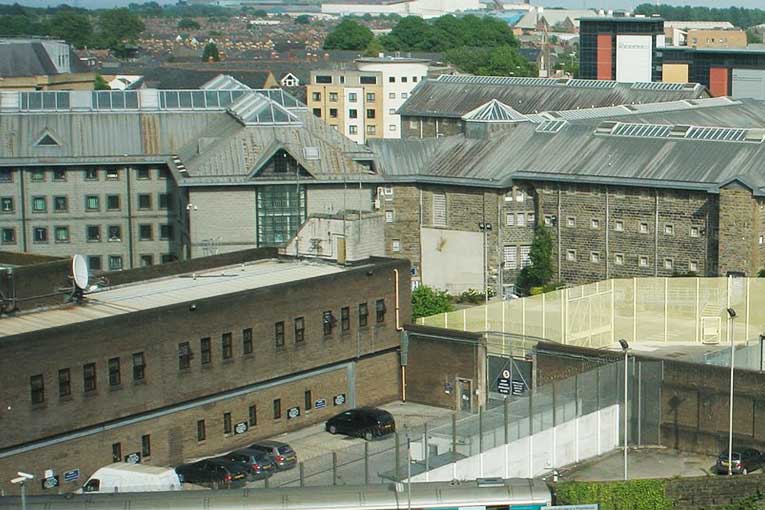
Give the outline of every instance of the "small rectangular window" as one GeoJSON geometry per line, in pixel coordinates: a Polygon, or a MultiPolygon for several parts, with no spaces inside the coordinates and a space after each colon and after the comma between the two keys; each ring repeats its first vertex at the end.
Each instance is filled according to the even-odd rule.
{"type": "Polygon", "coordinates": [[[517,226],[522,227],[526,226],[526,218],[525,213],[517,213],[516,216],[516,222],[517,226]]]}
{"type": "Polygon", "coordinates": [[[200,361],[201,365],[206,365],[210,364],[212,360],[211,355],[211,337],[205,337],[200,339],[200,361]]]}
{"type": "Polygon", "coordinates": [[[119,171],[115,168],[107,168],[106,171],[106,179],[112,180],[116,180],[119,179],[119,171]]]}
{"type": "Polygon", "coordinates": [[[324,311],[322,315],[323,335],[328,336],[332,334],[334,323],[334,319],[333,315],[331,311],[324,311]]]}
{"type": "Polygon", "coordinates": [[[304,341],[305,328],[304,321],[304,317],[299,317],[294,320],[295,338],[295,344],[303,343],[304,341]]]}
{"type": "Polygon", "coordinates": [[[376,322],[379,323],[384,322],[385,318],[386,308],[384,299],[378,299],[376,302],[376,322]]]}
{"type": "Polygon", "coordinates": [[[623,254],[617,253],[616,255],[615,253],[614,261],[615,265],[623,265],[624,261],[624,256],[623,254]]]}
{"type": "Polygon", "coordinates": [[[242,332],[243,354],[251,354],[253,351],[253,343],[252,328],[245,328],[242,332]]]}
{"type": "Polygon", "coordinates": [[[66,181],[66,173],[65,169],[58,169],[58,168],[53,170],[53,180],[56,181],[66,181]]]}
{"type": "Polygon", "coordinates": [[[361,303],[358,305],[359,327],[366,327],[368,324],[368,308],[367,303],[361,303]]]}
{"type": "Polygon", "coordinates": [[[700,237],[700,228],[698,227],[692,226],[690,229],[690,237],[692,237],[696,238],[700,237]]]}
{"type": "Polygon", "coordinates": [[[447,226],[447,210],[446,197],[445,193],[433,193],[432,198],[432,222],[434,226],[447,226]]]}
{"type": "Polygon", "coordinates": [[[145,377],[145,366],[146,368],[144,353],[142,352],[132,354],[133,364],[133,380],[134,382],[143,380],[145,377]]]}
{"type": "Polygon", "coordinates": [[[154,262],[153,263],[154,259],[152,254],[144,254],[140,255],[140,267],[145,267],[152,266],[154,262]]]}
{"type": "Polygon", "coordinates": [[[30,377],[31,399],[33,404],[38,404],[43,403],[45,399],[44,388],[44,382],[43,375],[39,374],[30,377]]]}
{"type": "Polygon", "coordinates": [[[106,200],[107,198],[106,207],[107,205],[107,210],[119,210],[120,208],[120,196],[118,195],[107,195],[106,200]]]}
{"type": "Polygon", "coordinates": [[[141,454],[142,458],[146,458],[151,457],[151,442],[149,433],[142,436],[141,441],[142,446],[141,449],[141,454]]]}
{"type": "Polygon", "coordinates": [[[66,212],[68,209],[68,198],[65,196],[56,196],[53,198],[54,212],[66,212]]]}
{"type": "Polygon", "coordinates": [[[594,229],[599,229],[600,227],[600,220],[598,219],[593,218],[592,220],[591,218],[591,228],[594,229]]]}
{"type": "Polygon", "coordinates": [[[231,434],[232,432],[232,422],[231,413],[229,412],[225,412],[224,415],[224,434],[231,434]]]}
{"type": "Polygon", "coordinates": [[[68,368],[58,370],[59,396],[60,397],[67,397],[71,395],[71,375],[69,367],[68,368]]]}
{"type": "Polygon", "coordinates": [[[0,212],[5,213],[12,213],[15,211],[14,198],[12,197],[2,197],[0,200],[0,212]]]}
{"type": "Polygon", "coordinates": [[[120,357],[116,357],[108,360],[108,368],[109,382],[110,386],[118,386],[121,384],[120,361],[120,357]]]}
{"type": "Polygon", "coordinates": [[[649,228],[648,223],[644,222],[641,222],[639,226],[639,233],[644,234],[650,233],[649,232],[649,228]]]}
{"type": "Polygon", "coordinates": [[[513,213],[506,213],[506,226],[514,226],[515,224],[515,214],[513,213]]]}
{"type": "Polygon", "coordinates": [[[667,235],[674,235],[674,226],[671,224],[666,224],[664,227],[664,234],[667,235]]]}
{"type": "Polygon", "coordinates": [[[503,256],[504,268],[507,270],[513,270],[517,269],[517,247],[513,245],[504,245],[503,248],[503,256]]]}
{"type": "Polygon", "coordinates": [[[698,271],[698,261],[695,260],[691,260],[689,263],[689,271],[695,273],[698,271]]]}
{"type": "Polygon", "coordinates": [[[273,413],[274,419],[280,419],[281,417],[281,399],[274,399],[273,402],[273,413]]]}
{"type": "Polygon", "coordinates": [[[386,212],[385,210],[385,219],[386,223],[393,223],[394,221],[394,211],[387,210],[386,212]]]}
{"type": "Polygon", "coordinates": [[[70,240],[70,232],[68,226],[56,226],[54,228],[55,242],[60,243],[68,243],[70,240]]]}
{"type": "Polygon", "coordinates": [[[86,202],[85,207],[86,211],[100,211],[100,199],[98,195],[87,195],[85,202],[86,202]]]}
{"type": "Polygon", "coordinates": [[[102,260],[101,256],[88,256],[88,267],[90,271],[102,271],[102,260]]]}
{"type": "Polygon", "coordinates": [[[97,387],[96,382],[96,363],[89,363],[84,365],[83,370],[84,392],[90,392],[95,391],[97,387]]]}
{"type": "Polygon", "coordinates": [[[615,220],[614,225],[614,230],[618,232],[623,232],[624,230],[624,224],[623,220],[615,220]]]}
{"type": "Polygon", "coordinates": [[[197,420],[197,441],[204,441],[206,438],[206,429],[205,420],[203,419],[201,420],[197,420]]]}
{"type": "Polygon", "coordinates": [[[174,233],[173,226],[168,224],[160,225],[160,240],[170,240],[174,238],[174,233]]]}
{"type": "Polygon", "coordinates": [[[375,100],[375,93],[368,93],[367,92],[366,97],[367,102],[374,102],[375,100]]]}
{"type": "Polygon", "coordinates": [[[152,240],[153,236],[153,226],[150,224],[140,224],[139,227],[139,240],[145,241],[148,240],[152,240]]]}
{"type": "Polygon", "coordinates": [[[570,262],[576,262],[576,250],[567,250],[566,255],[566,260],[570,262]]]}
{"type": "Polygon", "coordinates": [[[121,241],[121,225],[109,225],[108,228],[108,240],[114,242],[121,241]]]}
{"type": "Polygon", "coordinates": [[[285,343],[285,336],[284,321],[280,321],[275,323],[275,347],[279,348],[283,347],[285,343]]]}
{"type": "Polygon", "coordinates": [[[231,359],[233,356],[233,338],[232,333],[228,332],[223,334],[222,333],[221,342],[222,357],[225,361],[225,359],[231,359]]]}
{"type": "Polygon", "coordinates": [[[46,197],[42,196],[36,196],[32,198],[32,212],[47,212],[47,201],[46,197]]]}
{"type": "Polygon", "coordinates": [[[600,253],[598,252],[591,252],[591,254],[590,261],[593,263],[600,263],[600,253]]]}
{"type": "Polygon", "coordinates": [[[142,167],[137,169],[137,179],[141,180],[145,180],[150,179],[150,172],[148,168],[142,167]]]}
{"type": "Polygon", "coordinates": [[[138,209],[146,210],[151,209],[152,205],[151,204],[152,198],[151,194],[138,194],[138,209]]]}
{"type": "Polygon", "coordinates": [[[248,411],[248,419],[249,425],[250,427],[257,426],[257,406],[255,405],[250,405],[248,411]]]}
{"type": "Polygon", "coordinates": [[[31,180],[33,181],[42,182],[40,181],[45,181],[45,171],[41,169],[33,169],[31,172],[31,180]]]}
{"type": "Polygon", "coordinates": [[[309,410],[312,409],[312,397],[311,390],[306,390],[304,393],[304,406],[305,410],[309,410]]]}
{"type": "Polygon", "coordinates": [[[95,168],[88,168],[84,171],[85,175],[84,179],[87,180],[98,180],[98,170],[95,168]]]}
{"type": "Polygon", "coordinates": [[[640,256],[639,259],[639,266],[642,267],[648,267],[649,263],[649,260],[647,256],[640,256]]]}
{"type": "Polygon", "coordinates": [[[33,239],[35,243],[43,243],[48,242],[48,231],[46,227],[34,227],[33,232],[33,239]]]}
{"type": "Polygon", "coordinates": [[[401,242],[399,239],[396,239],[392,240],[391,248],[393,252],[400,252],[401,250],[401,242]]]}
{"type": "Polygon", "coordinates": [[[112,461],[115,462],[121,462],[122,460],[122,453],[121,444],[122,443],[118,442],[112,444],[112,461]]]}
{"type": "Polygon", "coordinates": [[[1,234],[2,235],[1,242],[4,244],[16,244],[16,233],[14,228],[3,228],[1,234]]]}
{"type": "Polygon", "coordinates": [[[170,199],[170,193],[158,193],[158,205],[159,209],[167,210],[172,208],[172,202],[170,199]]]}
{"type": "Polygon", "coordinates": [[[350,307],[342,307],[341,310],[341,331],[346,332],[350,330],[350,307]]]}
{"type": "Polygon", "coordinates": [[[108,259],[109,265],[109,271],[117,271],[122,270],[123,266],[123,260],[122,256],[114,255],[110,255],[108,259]]]}
{"type": "Polygon", "coordinates": [[[190,368],[191,362],[191,351],[189,342],[182,342],[178,344],[179,369],[182,370],[190,368]]]}
{"type": "Polygon", "coordinates": [[[366,112],[366,118],[369,119],[374,119],[376,118],[376,114],[375,109],[367,109],[366,112]]]}
{"type": "Polygon", "coordinates": [[[673,259],[671,258],[665,258],[664,261],[664,269],[667,270],[672,270],[673,268],[673,259]]]}

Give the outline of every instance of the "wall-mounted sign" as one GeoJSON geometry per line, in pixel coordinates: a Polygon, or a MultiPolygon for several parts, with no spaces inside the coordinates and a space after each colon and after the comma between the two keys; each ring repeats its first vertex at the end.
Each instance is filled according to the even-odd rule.
{"type": "Polygon", "coordinates": [[[234,435],[246,433],[248,429],[248,423],[243,421],[238,423],[234,426],[234,435]]]}
{"type": "Polygon", "coordinates": [[[63,473],[63,476],[64,482],[73,482],[78,480],[80,476],[80,470],[78,469],[73,469],[63,473]]]}
{"type": "Polygon", "coordinates": [[[321,409],[326,407],[326,399],[319,399],[314,402],[314,408],[317,409],[321,409]]]}
{"type": "Polygon", "coordinates": [[[124,461],[127,463],[133,464],[137,464],[141,462],[141,456],[139,452],[134,452],[125,456],[124,461]]]}
{"type": "Polygon", "coordinates": [[[41,480],[42,488],[44,490],[49,489],[53,489],[59,486],[59,476],[55,475],[46,477],[41,480]]]}
{"type": "Polygon", "coordinates": [[[296,418],[300,416],[300,408],[298,407],[292,407],[287,410],[287,415],[288,419],[292,419],[296,418]]]}
{"type": "Polygon", "coordinates": [[[515,395],[521,395],[525,392],[526,388],[525,382],[521,381],[512,381],[512,394],[515,395]]]}
{"type": "Polygon", "coordinates": [[[333,400],[334,406],[337,406],[344,405],[346,401],[346,395],[344,394],[337,394],[339,395],[335,395],[333,400]]]}

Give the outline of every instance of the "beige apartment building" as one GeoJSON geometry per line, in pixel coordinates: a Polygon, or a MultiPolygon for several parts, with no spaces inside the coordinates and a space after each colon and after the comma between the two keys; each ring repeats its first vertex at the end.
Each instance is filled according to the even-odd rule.
{"type": "Polygon", "coordinates": [[[322,119],[332,127],[358,143],[363,143],[366,139],[383,137],[382,119],[383,97],[382,73],[378,72],[351,70],[333,70],[329,71],[311,71],[311,82],[307,88],[307,106],[313,115],[322,119]]]}

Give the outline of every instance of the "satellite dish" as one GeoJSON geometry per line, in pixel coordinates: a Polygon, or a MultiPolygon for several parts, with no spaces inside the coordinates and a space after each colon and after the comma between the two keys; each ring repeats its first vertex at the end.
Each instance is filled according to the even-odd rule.
{"type": "Polygon", "coordinates": [[[77,254],[73,256],[72,267],[73,278],[76,286],[81,290],[86,290],[88,287],[89,277],[89,273],[86,261],[82,255],[77,254]]]}

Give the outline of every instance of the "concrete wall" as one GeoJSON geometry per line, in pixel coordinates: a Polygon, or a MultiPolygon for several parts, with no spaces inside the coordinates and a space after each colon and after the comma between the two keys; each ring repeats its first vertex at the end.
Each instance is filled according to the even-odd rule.
{"type": "Polygon", "coordinates": [[[191,257],[197,257],[248,249],[257,247],[256,191],[254,187],[248,188],[238,187],[234,188],[219,188],[189,189],[189,201],[191,208],[189,214],[190,236],[193,241],[191,245],[191,257]]]}
{"type": "Polygon", "coordinates": [[[344,256],[346,261],[350,262],[363,260],[373,256],[385,256],[385,242],[383,228],[383,215],[379,213],[371,213],[360,217],[349,214],[346,220],[336,217],[327,217],[317,216],[308,218],[296,235],[283,250],[284,254],[295,256],[314,256],[326,259],[337,260],[342,246],[341,240],[345,240],[344,256]]]}
{"type": "Polygon", "coordinates": [[[437,289],[445,290],[453,294],[458,294],[468,289],[483,289],[484,281],[483,263],[484,238],[483,234],[476,232],[467,232],[445,229],[421,228],[422,254],[422,283],[437,289]]]}
{"type": "Polygon", "coordinates": [[[331,187],[327,186],[315,187],[309,187],[307,190],[306,206],[308,215],[319,214],[334,214],[344,210],[347,211],[372,211],[372,190],[368,188],[359,188],[359,183],[349,180],[346,187],[331,187]]]}

